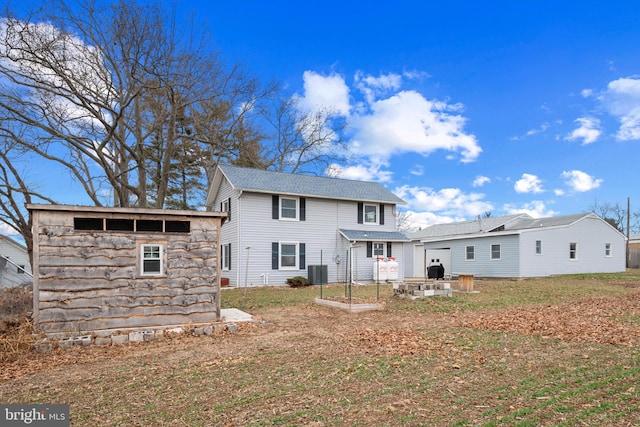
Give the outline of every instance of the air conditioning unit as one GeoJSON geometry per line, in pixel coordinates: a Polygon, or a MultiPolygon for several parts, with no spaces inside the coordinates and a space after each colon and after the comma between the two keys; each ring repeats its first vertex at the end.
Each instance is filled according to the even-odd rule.
{"type": "Polygon", "coordinates": [[[327,284],[328,278],[328,274],[327,265],[308,265],[308,279],[312,285],[327,284]]]}

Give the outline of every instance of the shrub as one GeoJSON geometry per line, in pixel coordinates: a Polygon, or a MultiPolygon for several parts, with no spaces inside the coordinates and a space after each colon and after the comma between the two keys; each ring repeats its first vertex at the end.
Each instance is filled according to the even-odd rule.
{"type": "Polygon", "coordinates": [[[297,277],[288,278],[286,282],[289,286],[294,288],[310,286],[311,283],[310,283],[308,279],[302,276],[295,276],[297,277]]]}

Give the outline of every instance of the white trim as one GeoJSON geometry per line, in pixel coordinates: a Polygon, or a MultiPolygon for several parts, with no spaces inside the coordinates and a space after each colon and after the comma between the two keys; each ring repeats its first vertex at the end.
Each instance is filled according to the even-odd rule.
{"type": "Polygon", "coordinates": [[[475,245],[465,245],[465,261],[475,261],[475,245]],[[468,255],[468,248],[471,248],[469,247],[473,248],[473,258],[469,258],[468,255]]]}
{"type": "Polygon", "coordinates": [[[363,224],[374,225],[380,224],[379,223],[379,205],[363,203],[363,216],[362,221],[363,219],[363,224]],[[367,207],[374,207],[375,221],[367,221],[367,207]]]}
{"type": "MultiPolygon", "coordinates": [[[[279,219],[286,221],[299,221],[299,217],[300,201],[299,197],[290,197],[281,195],[279,198],[279,219]],[[283,200],[295,200],[295,206],[294,211],[295,213],[295,217],[285,217],[283,214],[283,200]]],[[[287,208],[288,212],[292,208],[287,208]]]]}
{"type": "Polygon", "coordinates": [[[490,260],[495,261],[501,260],[501,244],[497,243],[498,244],[493,243],[495,244],[490,244],[490,260]],[[499,257],[495,258],[494,259],[493,252],[493,248],[494,246],[498,246],[499,257]]]}
{"type": "Polygon", "coordinates": [[[140,274],[143,276],[164,276],[164,245],[160,243],[141,243],[140,246],[140,274]],[[159,272],[154,271],[150,272],[145,271],[145,260],[154,261],[159,261],[159,272]],[[158,258],[145,258],[145,248],[155,248],[156,246],[158,249],[158,258]]]}

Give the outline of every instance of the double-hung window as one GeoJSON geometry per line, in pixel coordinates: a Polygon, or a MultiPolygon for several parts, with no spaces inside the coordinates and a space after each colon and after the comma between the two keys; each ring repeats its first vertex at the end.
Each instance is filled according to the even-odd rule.
{"type": "Polygon", "coordinates": [[[536,240],[535,243],[535,254],[538,255],[542,255],[542,241],[540,240],[536,240]]]}
{"type": "Polygon", "coordinates": [[[501,245],[499,244],[492,244],[491,247],[491,260],[500,260],[501,258],[501,245]]]}
{"type": "Polygon", "coordinates": [[[298,243],[280,242],[280,269],[298,269],[298,243]]]}
{"type": "Polygon", "coordinates": [[[569,258],[572,260],[577,260],[577,243],[573,242],[571,242],[569,246],[569,258]]]}
{"type": "Polygon", "coordinates": [[[374,242],[373,245],[373,255],[377,257],[385,256],[384,255],[384,243],[378,242],[374,242]]]}
{"type": "Polygon", "coordinates": [[[611,257],[612,255],[612,247],[611,243],[605,243],[605,256],[607,257],[611,257]]]}
{"type": "Polygon", "coordinates": [[[163,274],[163,246],[159,244],[144,244],[140,246],[141,250],[141,274],[145,276],[157,276],[163,274]]]}
{"type": "Polygon", "coordinates": [[[470,246],[466,246],[465,251],[465,260],[467,261],[471,261],[475,260],[475,246],[471,245],[470,246]]]}
{"type": "Polygon", "coordinates": [[[367,224],[377,224],[378,221],[377,216],[377,205],[369,205],[365,204],[364,207],[364,223],[367,224]]]}
{"type": "Polygon", "coordinates": [[[286,220],[298,220],[298,199],[296,198],[280,197],[280,218],[286,220]]]}

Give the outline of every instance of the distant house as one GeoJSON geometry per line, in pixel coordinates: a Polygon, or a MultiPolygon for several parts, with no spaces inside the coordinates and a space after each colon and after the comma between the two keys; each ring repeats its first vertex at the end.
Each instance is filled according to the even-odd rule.
{"type": "Polygon", "coordinates": [[[469,274],[482,277],[535,277],[565,274],[625,271],[626,255],[626,241],[625,236],[597,215],[592,213],[581,214],[535,219],[526,214],[513,215],[431,226],[411,235],[412,244],[408,246],[413,254],[412,263],[406,265],[405,275],[410,274],[416,277],[423,277],[430,263],[442,263],[447,273],[452,275],[469,274]]]}
{"type": "MultiPolygon", "coordinates": [[[[284,285],[287,278],[298,276],[310,277],[313,282],[372,282],[376,259],[395,257],[402,266],[402,248],[407,236],[396,230],[397,205],[406,203],[378,183],[284,173],[225,165],[221,165],[217,168],[207,199],[207,209],[227,212],[229,216],[221,231],[222,275],[233,286],[284,285]]],[[[397,280],[402,279],[400,267],[397,280]]]]}
{"type": "Polygon", "coordinates": [[[50,205],[28,205],[33,224],[34,249],[33,260],[34,324],[48,334],[79,334],[94,331],[143,328],[214,322],[218,320],[220,313],[219,282],[220,273],[219,256],[220,228],[227,214],[207,212],[128,208],[108,208],[50,205]]]}
{"type": "Polygon", "coordinates": [[[15,240],[0,234],[0,288],[7,287],[21,286],[32,282],[31,269],[27,248],[15,240]]]}

